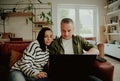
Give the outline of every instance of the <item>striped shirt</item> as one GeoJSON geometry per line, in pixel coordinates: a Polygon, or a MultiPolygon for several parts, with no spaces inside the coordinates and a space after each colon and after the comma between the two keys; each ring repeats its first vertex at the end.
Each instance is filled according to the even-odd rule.
{"type": "Polygon", "coordinates": [[[37,40],[36,40],[31,43],[30,44],[24,51],[22,58],[12,66],[11,70],[14,69],[20,70],[21,71],[26,75],[30,77],[33,77],[37,74],[43,70],[43,66],[46,64],[47,64],[49,56],[48,48],[44,53],[42,50],[40,47],[40,46],[37,40]]]}

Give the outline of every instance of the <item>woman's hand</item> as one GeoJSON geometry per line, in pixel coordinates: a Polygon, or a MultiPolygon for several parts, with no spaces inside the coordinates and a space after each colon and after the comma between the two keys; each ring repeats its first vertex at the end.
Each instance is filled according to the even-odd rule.
{"type": "Polygon", "coordinates": [[[42,72],[38,73],[35,77],[36,79],[43,78],[47,77],[47,73],[45,72],[42,72]]]}

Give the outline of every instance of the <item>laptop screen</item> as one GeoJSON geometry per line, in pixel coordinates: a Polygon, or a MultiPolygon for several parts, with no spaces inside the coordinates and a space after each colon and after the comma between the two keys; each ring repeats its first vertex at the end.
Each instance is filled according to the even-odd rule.
{"type": "Polygon", "coordinates": [[[72,81],[76,79],[76,80],[80,80],[79,79],[84,77],[84,78],[88,75],[92,73],[92,69],[95,58],[96,60],[96,55],[62,55],[56,54],[58,55],[50,55],[49,61],[50,59],[49,74],[51,78],[52,76],[53,81],[65,81],[67,80],[72,81]]]}

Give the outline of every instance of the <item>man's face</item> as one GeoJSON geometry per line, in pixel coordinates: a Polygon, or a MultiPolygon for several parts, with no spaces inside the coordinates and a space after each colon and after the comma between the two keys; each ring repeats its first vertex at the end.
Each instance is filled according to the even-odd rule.
{"type": "Polygon", "coordinates": [[[61,32],[62,38],[67,40],[71,38],[72,38],[73,30],[73,23],[62,23],[61,26],[61,32]]]}

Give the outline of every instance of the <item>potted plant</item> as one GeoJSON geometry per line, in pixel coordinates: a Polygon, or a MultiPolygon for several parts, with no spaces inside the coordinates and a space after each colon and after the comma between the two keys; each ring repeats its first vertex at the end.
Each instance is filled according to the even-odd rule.
{"type": "Polygon", "coordinates": [[[40,19],[42,19],[42,21],[48,23],[46,24],[52,25],[53,24],[51,16],[52,16],[50,10],[49,12],[45,14],[43,11],[40,15],[40,19]]]}
{"type": "MultiPolygon", "coordinates": [[[[40,18],[42,21],[43,22],[47,23],[49,25],[53,25],[52,18],[51,19],[52,15],[50,10],[48,13],[42,12],[40,14],[40,18]]],[[[28,11],[26,12],[32,12],[32,9],[34,9],[34,5],[30,0],[28,5],[24,10],[24,12],[28,11]]],[[[30,18],[26,19],[26,22],[28,22],[28,19],[33,22],[34,22],[33,17],[28,17],[30,18]]],[[[41,4],[44,3],[39,0],[37,1],[41,4]]],[[[48,1],[48,5],[51,5],[50,1],[49,3],[48,1]]],[[[34,15],[33,14],[33,16],[34,16],[34,15]]]]}

